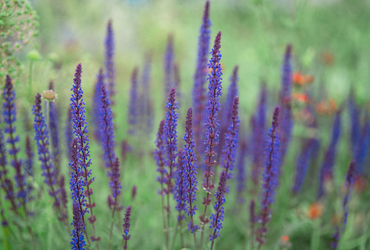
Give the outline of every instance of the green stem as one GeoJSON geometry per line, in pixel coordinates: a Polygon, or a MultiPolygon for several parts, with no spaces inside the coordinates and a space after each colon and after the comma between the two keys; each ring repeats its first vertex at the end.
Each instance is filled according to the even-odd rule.
{"type": "Polygon", "coordinates": [[[320,243],[320,236],[321,226],[320,228],[321,223],[321,219],[316,219],[313,223],[313,230],[311,240],[311,250],[315,250],[319,249],[320,243]]]}

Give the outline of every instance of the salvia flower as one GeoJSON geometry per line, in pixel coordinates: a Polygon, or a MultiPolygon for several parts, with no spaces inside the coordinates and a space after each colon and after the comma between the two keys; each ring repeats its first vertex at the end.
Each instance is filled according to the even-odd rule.
{"type": "Polygon", "coordinates": [[[192,117],[193,111],[192,113],[192,108],[189,108],[186,119],[185,132],[184,138],[185,144],[183,150],[183,160],[182,164],[184,169],[183,171],[184,185],[186,193],[186,200],[187,204],[186,209],[187,215],[191,217],[191,219],[188,225],[188,230],[193,233],[200,228],[199,226],[194,224],[193,216],[195,215],[195,211],[199,209],[194,203],[196,202],[196,198],[197,184],[198,184],[196,176],[197,172],[196,156],[194,152],[195,142],[193,138],[192,117]]]}
{"type": "Polygon", "coordinates": [[[282,87],[280,94],[281,101],[280,124],[279,134],[281,141],[281,164],[288,148],[291,137],[291,135],[293,124],[293,117],[291,105],[290,101],[292,89],[292,73],[291,58],[291,54],[292,46],[288,45],[285,52],[282,68],[282,77],[281,81],[282,87]]]}
{"type": "Polygon", "coordinates": [[[119,180],[120,176],[120,168],[119,170],[120,165],[118,157],[116,157],[114,161],[113,167],[112,170],[110,183],[110,187],[112,190],[112,197],[116,200],[120,193],[122,188],[121,184],[119,180]]]}
{"type": "MultiPolygon", "coordinates": [[[[113,120],[112,113],[110,105],[109,95],[104,85],[102,85],[101,88],[100,113],[99,117],[100,121],[100,134],[101,142],[104,154],[104,158],[105,166],[108,169],[107,174],[110,179],[110,185],[113,198],[120,192],[119,189],[120,186],[119,181],[117,184],[114,176],[117,174],[115,168],[116,168],[115,161],[116,156],[114,151],[115,145],[115,141],[113,125],[113,120]]],[[[118,176],[119,174],[119,168],[118,170],[118,176]]]]}
{"type": "Polygon", "coordinates": [[[33,107],[33,113],[35,116],[34,125],[35,135],[35,139],[37,143],[38,153],[38,159],[40,160],[44,178],[45,178],[44,183],[49,186],[49,194],[54,200],[54,206],[58,209],[61,216],[59,219],[64,220],[65,214],[61,207],[61,203],[58,195],[58,191],[56,188],[57,181],[55,168],[53,163],[49,149],[50,144],[49,141],[49,133],[41,108],[41,95],[38,93],[35,98],[35,104],[33,107]]]}
{"type": "Polygon", "coordinates": [[[164,75],[165,73],[164,80],[165,92],[165,96],[168,96],[172,87],[174,87],[173,82],[173,59],[174,55],[173,42],[173,36],[171,35],[169,35],[166,49],[164,57],[164,75]]]}
{"type": "Polygon", "coordinates": [[[269,131],[266,152],[265,165],[263,174],[262,179],[262,187],[261,210],[259,219],[260,225],[257,232],[257,240],[259,243],[259,247],[266,243],[265,235],[268,230],[267,225],[271,218],[271,206],[274,201],[275,195],[275,190],[277,186],[280,160],[279,138],[277,133],[278,127],[279,111],[279,107],[277,106],[274,111],[272,125],[269,131]]]}
{"type": "Polygon", "coordinates": [[[157,168],[157,172],[159,172],[159,176],[157,177],[157,181],[160,183],[161,187],[160,191],[159,189],[159,194],[163,196],[166,194],[166,189],[163,188],[163,183],[164,185],[167,181],[167,171],[165,167],[165,145],[164,130],[165,122],[163,119],[160,123],[157,135],[157,138],[155,142],[156,144],[156,148],[154,151],[154,157],[156,161],[157,168]]]}
{"type": "Polygon", "coordinates": [[[132,73],[131,80],[130,99],[128,104],[129,110],[128,116],[129,132],[132,135],[136,134],[136,127],[138,123],[138,78],[137,80],[138,72],[138,68],[134,68],[133,72],[132,73]]]}
{"type": "MultiPolygon", "coordinates": [[[[34,180],[34,165],[33,167],[34,161],[34,155],[33,150],[31,146],[31,141],[28,135],[26,138],[26,153],[27,157],[25,161],[25,166],[24,164],[25,171],[28,177],[29,178],[33,180],[34,180]]],[[[27,193],[30,194],[34,188],[33,187],[32,182],[28,182],[27,185],[27,193]]],[[[31,200],[35,197],[31,197],[29,194],[28,200],[31,200]]]]}
{"type": "Polygon", "coordinates": [[[115,87],[116,89],[115,82],[115,75],[114,54],[115,47],[114,38],[114,34],[112,26],[112,20],[109,20],[107,26],[105,41],[105,70],[107,78],[107,84],[109,92],[111,99],[115,94],[115,87]]]}
{"type": "Polygon", "coordinates": [[[358,141],[357,149],[355,153],[356,169],[355,171],[357,175],[359,175],[363,173],[364,167],[368,153],[370,142],[370,123],[369,121],[365,121],[365,123],[362,127],[361,131],[361,137],[358,141]]]}
{"type": "Polygon", "coordinates": [[[203,148],[202,142],[203,130],[202,132],[204,122],[205,104],[206,97],[205,88],[206,81],[207,75],[207,63],[209,51],[210,43],[210,29],[211,23],[209,19],[209,1],[207,1],[205,5],[202,22],[199,33],[198,46],[198,51],[196,69],[194,77],[193,94],[194,120],[194,135],[196,143],[197,150],[198,154],[203,148]]]}
{"type": "Polygon", "coordinates": [[[95,125],[94,132],[94,136],[99,140],[97,141],[101,141],[100,122],[100,116],[101,96],[101,90],[103,85],[104,87],[104,76],[103,71],[104,70],[100,69],[97,78],[94,89],[93,102],[93,115],[92,113],[93,124],[95,125]]]}
{"type": "Polygon", "coordinates": [[[5,125],[4,130],[5,134],[7,134],[7,139],[6,141],[9,145],[9,149],[8,151],[11,158],[11,164],[15,170],[15,178],[18,190],[17,197],[27,213],[26,205],[27,197],[26,182],[24,174],[22,172],[22,162],[19,158],[18,153],[20,149],[17,145],[19,141],[19,137],[16,133],[16,108],[15,103],[16,95],[13,87],[12,80],[8,74],[6,77],[5,87],[3,91],[3,117],[5,125]]]}
{"type": "Polygon", "coordinates": [[[85,113],[85,104],[83,98],[83,93],[81,85],[81,79],[82,67],[79,63],[76,68],[74,82],[73,86],[71,91],[73,91],[70,104],[72,116],[73,124],[74,136],[78,139],[79,165],[83,171],[84,180],[84,184],[86,188],[85,193],[88,201],[85,207],[89,208],[90,214],[89,222],[92,224],[93,232],[92,240],[99,240],[96,238],[94,222],[97,220],[93,212],[93,208],[95,207],[95,203],[92,203],[91,198],[93,191],[90,187],[95,178],[91,178],[92,173],[90,167],[92,163],[90,157],[90,148],[88,135],[88,131],[85,113]]]}
{"type": "Polygon", "coordinates": [[[342,225],[338,225],[335,232],[332,236],[333,241],[331,242],[331,246],[334,250],[338,248],[341,234],[344,232],[346,226],[349,209],[348,207],[353,187],[355,174],[356,163],[353,160],[350,164],[349,168],[347,173],[345,187],[346,185],[346,190],[342,205],[343,209],[343,215],[341,221],[342,225]]]}
{"type": "Polygon", "coordinates": [[[58,178],[60,171],[60,145],[59,140],[60,142],[59,135],[59,123],[57,106],[56,106],[55,102],[49,102],[45,105],[49,105],[49,123],[51,142],[53,159],[56,171],[56,175],[58,178]]]}
{"type": "Polygon", "coordinates": [[[131,210],[131,206],[128,206],[126,209],[124,221],[123,227],[124,231],[123,239],[125,242],[123,249],[127,249],[127,241],[130,239],[131,235],[129,235],[130,224],[131,210]]]}
{"type": "Polygon", "coordinates": [[[324,195],[325,191],[324,189],[325,183],[327,180],[331,180],[332,178],[332,173],[335,162],[336,150],[339,139],[341,132],[341,113],[342,112],[338,111],[335,116],[332,129],[332,133],[330,142],[325,153],[324,159],[321,167],[320,172],[319,187],[317,196],[320,198],[324,195]]]}
{"type": "Polygon", "coordinates": [[[175,88],[172,88],[166,106],[167,110],[165,116],[164,136],[165,140],[166,162],[166,166],[168,167],[168,171],[166,180],[167,182],[167,194],[172,193],[173,186],[172,181],[175,169],[177,164],[176,160],[177,154],[177,124],[178,116],[175,109],[179,109],[175,98],[176,94],[175,88]]]}
{"type": "MultiPolygon", "coordinates": [[[[210,205],[211,199],[210,194],[214,188],[214,184],[212,183],[211,178],[213,175],[213,171],[212,169],[216,163],[213,157],[215,156],[215,152],[214,148],[218,145],[219,139],[219,130],[218,132],[219,123],[217,119],[218,112],[220,111],[220,104],[219,99],[222,94],[221,78],[222,74],[220,62],[221,56],[220,50],[221,46],[221,32],[219,32],[216,37],[213,48],[211,53],[212,57],[209,62],[208,66],[211,70],[211,72],[208,76],[209,83],[208,90],[208,100],[206,122],[205,121],[206,132],[204,144],[206,148],[205,154],[206,156],[205,163],[207,168],[204,172],[205,182],[203,182],[203,188],[207,193],[207,197],[204,197],[202,204],[206,206],[210,205]]],[[[201,217],[201,221],[205,222],[206,218],[201,217]]]]}

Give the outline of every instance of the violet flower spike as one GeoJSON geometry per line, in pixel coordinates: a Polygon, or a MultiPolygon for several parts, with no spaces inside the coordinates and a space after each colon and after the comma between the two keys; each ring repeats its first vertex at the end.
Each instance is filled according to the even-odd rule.
{"type": "MultiPolygon", "coordinates": [[[[99,237],[96,237],[94,222],[97,220],[93,212],[95,205],[91,200],[91,196],[94,192],[90,186],[94,180],[94,177],[91,178],[92,173],[90,168],[91,164],[90,153],[90,148],[89,144],[87,124],[85,114],[85,104],[83,100],[83,93],[81,85],[81,79],[82,67],[79,63],[76,68],[75,78],[73,79],[74,83],[71,91],[73,91],[70,104],[73,122],[74,137],[78,139],[79,164],[82,169],[84,173],[84,184],[86,188],[85,193],[88,203],[87,201],[86,207],[89,208],[90,215],[89,222],[92,224],[93,234],[91,237],[92,240],[99,240],[99,237]]],[[[87,238],[87,239],[89,243],[89,239],[87,238]]]]}
{"type": "Polygon", "coordinates": [[[60,147],[59,130],[60,132],[58,117],[58,112],[56,104],[52,101],[48,101],[46,105],[49,105],[49,124],[51,141],[52,153],[55,168],[56,172],[56,178],[59,179],[60,167],[60,151],[61,151],[60,147]]]}
{"type": "Polygon", "coordinates": [[[359,139],[357,145],[358,143],[357,149],[355,153],[356,168],[355,171],[357,175],[359,175],[363,174],[364,168],[366,162],[366,158],[368,154],[370,143],[370,122],[367,118],[365,122],[365,123],[361,129],[361,138],[359,139]]]}
{"type": "Polygon", "coordinates": [[[274,111],[272,125],[269,131],[266,152],[265,165],[264,172],[262,178],[262,189],[261,210],[259,218],[260,226],[257,231],[257,237],[256,239],[259,243],[259,248],[264,245],[266,241],[265,236],[268,230],[267,225],[271,218],[271,206],[274,201],[275,195],[275,190],[277,186],[280,161],[279,136],[277,132],[278,128],[279,112],[279,106],[277,106],[274,111]]]}
{"type": "Polygon", "coordinates": [[[85,226],[81,218],[81,211],[80,211],[78,203],[74,202],[73,203],[73,222],[70,224],[74,226],[74,228],[71,235],[72,237],[71,246],[72,244],[72,250],[84,250],[86,245],[84,236],[85,226]]]}
{"type": "Polygon", "coordinates": [[[132,73],[131,80],[130,99],[128,105],[129,109],[128,118],[129,130],[129,134],[133,135],[137,133],[136,128],[138,124],[138,107],[137,102],[138,104],[138,81],[137,77],[138,75],[138,69],[139,68],[135,67],[132,73]]]}
{"type": "Polygon", "coordinates": [[[332,133],[330,142],[325,153],[324,159],[320,170],[319,188],[318,191],[317,198],[321,198],[325,193],[324,187],[325,181],[330,180],[334,177],[332,176],[333,172],[333,168],[335,163],[336,150],[339,139],[341,132],[341,113],[339,110],[335,115],[332,129],[332,133]]]}
{"type": "Polygon", "coordinates": [[[27,194],[26,186],[27,186],[24,173],[22,173],[22,162],[19,158],[19,154],[20,148],[16,145],[19,141],[19,137],[16,133],[16,107],[15,103],[16,95],[13,87],[12,80],[8,74],[6,77],[5,87],[3,91],[3,112],[2,112],[5,125],[4,131],[7,136],[7,142],[9,146],[8,152],[11,158],[11,165],[15,170],[15,174],[16,186],[18,189],[16,196],[18,198],[26,213],[26,216],[28,216],[27,206],[26,205],[28,193],[27,194]]]}
{"type": "Polygon", "coordinates": [[[157,177],[157,181],[161,184],[161,188],[158,193],[162,196],[166,195],[167,193],[165,188],[164,190],[163,184],[167,183],[167,171],[165,168],[165,151],[164,130],[165,122],[163,119],[160,123],[157,135],[157,138],[155,142],[156,144],[156,148],[154,151],[154,156],[156,163],[157,167],[157,172],[159,172],[159,176],[157,177]]]}
{"type": "Polygon", "coordinates": [[[185,143],[183,150],[183,160],[182,164],[184,168],[183,174],[185,191],[186,191],[186,203],[187,201],[186,211],[187,215],[191,217],[191,219],[188,225],[188,230],[194,234],[196,230],[200,229],[199,225],[194,225],[194,218],[195,212],[199,208],[194,204],[196,201],[196,193],[198,184],[196,174],[197,176],[197,167],[196,156],[194,152],[195,146],[195,142],[193,137],[192,118],[193,113],[192,108],[188,108],[186,120],[185,131],[184,139],[185,143]]]}
{"type": "Polygon", "coordinates": [[[130,224],[131,210],[131,206],[128,206],[126,209],[124,220],[123,228],[124,230],[123,241],[124,239],[125,243],[123,247],[123,249],[127,249],[127,243],[128,241],[131,237],[131,235],[129,235],[130,224]]]}
{"type": "Polygon", "coordinates": [[[182,149],[180,148],[178,152],[178,162],[176,174],[175,192],[174,197],[175,198],[177,203],[176,208],[177,211],[179,211],[178,221],[184,220],[185,216],[185,215],[180,212],[185,211],[186,205],[186,192],[185,188],[186,188],[185,184],[184,171],[185,171],[184,166],[182,163],[184,160],[184,155],[182,149]]]}
{"type": "MultiPolygon", "coordinates": [[[[26,153],[27,157],[25,161],[25,165],[24,168],[26,173],[28,177],[34,181],[34,155],[33,150],[31,146],[31,141],[29,137],[30,136],[26,136],[26,153]]],[[[27,192],[29,195],[27,198],[28,200],[29,201],[34,199],[34,197],[30,195],[32,191],[34,189],[31,181],[30,183],[27,183],[27,192]]]]}
{"type": "Polygon", "coordinates": [[[41,110],[41,95],[38,93],[35,98],[35,104],[32,110],[35,116],[34,125],[35,135],[35,139],[37,143],[38,153],[38,158],[41,163],[42,174],[45,178],[44,183],[48,185],[49,189],[49,194],[54,200],[53,206],[57,208],[60,215],[59,219],[63,221],[67,218],[65,216],[66,212],[62,210],[61,203],[59,197],[58,191],[56,188],[57,181],[56,178],[56,172],[51,158],[51,154],[49,150],[49,132],[47,128],[43,114],[41,110]]]}
{"type": "Polygon", "coordinates": [[[109,20],[107,26],[105,41],[105,69],[107,80],[108,91],[110,95],[110,97],[112,100],[114,95],[115,97],[116,91],[115,75],[114,54],[115,47],[114,36],[114,32],[112,26],[112,20],[109,20]]]}
{"type": "Polygon", "coordinates": [[[346,185],[346,192],[343,201],[342,205],[343,209],[343,215],[341,221],[342,225],[340,225],[336,226],[336,230],[332,237],[331,247],[333,250],[338,249],[339,243],[340,238],[343,233],[345,230],[348,215],[349,211],[349,203],[354,183],[356,164],[354,161],[352,161],[347,172],[345,187],[346,185]]]}
{"type": "Polygon", "coordinates": [[[194,137],[196,144],[197,152],[199,153],[203,151],[203,142],[202,144],[204,134],[203,127],[205,120],[204,116],[205,112],[206,99],[205,86],[207,79],[207,64],[210,45],[210,29],[211,23],[209,17],[209,1],[206,1],[202,20],[202,24],[200,28],[198,42],[198,48],[196,69],[194,77],[193,93],[194,123],[194,137]]]}

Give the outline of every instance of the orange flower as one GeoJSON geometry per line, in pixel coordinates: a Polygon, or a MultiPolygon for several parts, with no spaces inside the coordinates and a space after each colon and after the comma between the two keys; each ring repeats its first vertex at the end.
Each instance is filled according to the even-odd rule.
{"type": "Polygon", "coordinates": [[[302,103],[308,103],[309,99],[308,95],[307,94],[297,93],[292,93],[292,99],[295,100],[296,100],[302,103]]]}
{"type": "Polygon", "coordinates": [[[314,220],[321,217],[323,213],[323,205],[317,202],[312,204],[311,204],[308,209],[307,213],[307,217],[312,220],[314,220]]]}
{"type": "Polygon", "coordinates": [[[330,101],[322,101],[317,104],[316,109],[317,113],[321,115],[331,115],[337,111],[337,104],[335,100],[333,99],[328,100],[330,101]]]}
{"type": "Polygon", "coordinates": [[[308,83],[312,83],[314,81],[314,77],[311,75],[305,75],[300,72],[293,72],[292,77],[293,84],[302,86],[308,83]]]}
{"type": "Polygon", "coordinates": [[[284,249],[289,249],[291,246],[292,245],[290,241],[289,242],[290,237],[286,235],[282,235],[284,236],[281,236],[280,241],[280,246],[284,249]]]}
{"type": "Polygon", "coordinates": [[[282,237],[281,235],[280,241],[284,243],[289,241],[290,237],[287,235],[283,235],[282,237]]]}

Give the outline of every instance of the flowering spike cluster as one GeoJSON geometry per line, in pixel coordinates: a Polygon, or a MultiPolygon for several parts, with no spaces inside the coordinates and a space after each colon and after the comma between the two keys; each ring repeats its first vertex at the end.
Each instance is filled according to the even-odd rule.
{"type": "MultiPolygon", "coordinates": [[[[219,130],[218,132],[219,123],[217,119],[218,112],[220,111],[220,104],[219,99],[222,94],[222,84],[221,86],[222,77],[221,79],[222,74],[220,61],[221,57],[220,49],[221,45],[221,32],[219,32],[216,37],[213,48],[211,52],[212,56],[209,62],[208,67],[212,70],[208,77],[209,83],[208,89],[209,89],[208,95],[209,99],[208,100],[206,122],[205,121],[206,132],[204,144],[206,148],[205,154],[206,156],[205,163],[207,168],[204,172],[205,182],[203,182],[203,188],[207,193],[207,197],[204,197],[202,203],[206,206],[210,205],[211,199],[210,194],[214,188],[214,184],[212,183],[211,178],[213,174],[212,168],[216,163],[213,158],[216,154],[214,148],[218,145],[219,139],[219,130]]],[[[206,222],[206,219],[202,217],[200,221],[206,222]]]]}
{"type": "Polygon", "coordinates": [[[180,107],[181,105],[181,100],[180,85],[181,79],[180,77],[179,66],[176,62],[173,66],[174,81],[173,86],[175,87],[177,96],[178,104],[180,107]]]}
{"type": "Polygon", "coordinates": [[[138,74],[138,69],[136,66],[132,72],[131,81],[130,98],[128,106],[129,106],[128,122],[129,126],[129,133],[132,135],[136,134],[136,129],[135,129],[138,123],[138,111],[137,107],[138,99],[138,82],[137,78],[138,74]]]}
{"type": "Polygon", "coordinates": [[[115,94],[115,76],[114,55],[114,51],[115,47],[114,40],[114,34],[112,26],[112,20],[109,20],[107,26],[105,41],[105,70],[107,78],[107,84],[111,99],[115,94]]]}
{"type": "Polygon", "coordinates": [[[280,95],[281,101],[281,109],[280,122],[279,120],[280,125],[279,134],[281,141],[281,164],[288,148],[291,139],[291,135],[293,124],[293,116],[290,101],[292,89],[292,73],[291,58],[291,54],[292,46],[289,44],[286,49],[283,62],[282,69],[282,77],[281,81],[282,87],[280,95]]]}
{"type": "Polygon", "coordinates": [[[71,246],[72,244],[72,250],[84,250],[86,245],[84,238],[85,225],[84,224],[82,220],[82,217],[81,212],[77,203],[73,203],[73,222],[70,224],[74,226],[74,228],[71,235],[72,237],[71,246]]]}
{"type": "Polygon", "coordinates": [[[174,196],[176,200],[177,203],[176,208],[179,213],[178,219],[179,221],[185,218],[185,215],[180,212],[185,211],[186,207],[186,200],[187,202],[186,195],[186,190],[185,181],[184,170],[185,172],[184,165],[181,163],[184,161],[184,157],[183,150],[180,148],[178,152],[178,163],[176,173],[175,193],[174,196]]]}
{"type": "Polygon", "coordinates": [[[324,195],[325,192],[324,187],[325,181],[330,180],[333,178],[332,173],[335,161],[336,151],[337,146],[339,139],[341,131],[341,113],[342,112],[338,111],[335,116],[333,125],[332,129],[332,133],[330,142],[325,153],[325,155],[320,171],[320,180],[318,192],[317,197],[320,198],[324,195]]]}
{"type": "Polygon", "coordinates": [[[209,236],[211,241],[220,236],[220,231],[224,217],[224,210],[223,205],[225,201],[225,197],[224,196],[227,191],[227,187],[226,184],[227,180],[232,178],[232,174],[228,171],[232,171],[234,167],[235,157],[236,151],[238,144],[238,130],[240,122],[238,115],[239,98],[235,97],[233,102],[231,114],[231,124],[225,137],[225,143],[223,151],[221,168],[222,166],[223,170],[221,173],[219,184],[217,191],[215,195],[216,199],[215,206],[214,204],[215,213],[211,215],[211,221],[210,228],[214,228],[213,234],[209,236]]]}
{"type": "Polygon", "coordinates": [[[96,83],[94,88],[93,103],[93,113],[92,115],[93,123],[95,126],[94,130],[94,134],[95,138],[99,141],[101,141],[100,122],[100,116],[101,96],[101,92],[102,86],[105,86],[104,81],[104,77],[103,70],[101,67],[98,73],[96,83]]]}
{"type": "Polygon", "coordinates": [[[131,206],[128,206],[126,209],[124,221],[123,227],[124,231],[123,239],[125,242],[123,249],[127,249],[127,241],[130,239],[131,235],[129,235],[130,224],[131,210],[131,206]]]}
{"type": "Polygon", "coordinates": [[[171,35],[169,35],[166,49],[164,57],[164,70],[165,78],[164,76],[165,92],[165,96],[168,96],[172,87],[174,87],[173,82],[173,71],[172,73],[173,67],[173,59],[174,55],[173,42],[173,36],[171,35]]]}
{"type": "Polygon", "coordinates": [[[236,172],[237,192],[238,203],[242,204],[245,202],[244,196],[244,192],[246,188],[246,161],[245,161],[247,153],[247,143],[245,138],[241,142],[236,168],[237,174],[236,172]]]}
{"type": "Polygon", "coordinates": [[[355,102],[354,95],[352,89],[349,99],[349,107],[351,126],[351,142],[352,146],[351,147],[352,151],[352,155],[355,156],[358,147],[358,143],[361,139],[361,134],[360,115],[360,111],[358,107],[355,102]]]}
{"type": "Polygon", "coordinates": [[[71,157],[70,150],[69,150],[72,144],[73,138],[73,131],[72,116],[71,109],[72,108],[68,107],[68,113],[65,126],[64,135],[65,133],[66,150],[68,157],[69,160],[71,157]]]}
{"type": "Polygon", "coordinates": [[[349,209],[349,202],[351,195],[353,187],[354,182],[356,165],[355,161],[352,161],[347,172],[345,185],[346,187],[346,192],[343,201],[342,205],[343,209],[343,215],[341,221],[342,225],[336,226],[336,230],[334,234],[332,236],[333,241],[331,242],[331,246],[333,250],[337,249],[339,245],[340,236],[344,231],[346,226],[349,209]]]}
{"type": "Polygon", "coordinates": [[[193,137],[193,129],[192,124],[193,120],[192,117],[193,113],[192,108],[189,108],[186,119],[184,140],[185,144],[183,150],[183,160],[182,164],[184,169],[183,173],[185,192],[186,190],[186,199],[187,205],[185,209],[187,215],[191,217],[191,220],[188,225],[188,230],[194,233],[197,229],[201,229],[198,225],[194,225],[193,217],[198,209],[197,205],[195,205],[196,198],[197,184],[198,184],[196,176],[197,172],[196,156],[194,152],[195,144],[193,137]]]}
{"type": "Polygon", "coordinates": [[[110,183],[110,187],[112,190],[112,197],[116,199],[119,195],[120,193],[120,189],[123,189],[119,180],[120,174],[120,165],[118,157],[116,157],[114,161],[113,167],[112,170],[110,183]]]}
{"type": "Polygon", "coordinates": [[[112,197],[115,198],[120,192],[120,186],[119,179],[117,184],[117,178],[119,178],[119,162],[117,167],[115,162],[116,156],[114,150],[115,146],[112,111],[110,105],[109,95],[104,85],[102,85],[101,88],[100,113],[99,117],[100,121],[100,135],[102,147],[104,152],[105,167],[110,170],[107,171],[107,176],[110,177],[110,184],[112,197]],[[116,169],[116,168],[118,168],[118,173],[116,169]]]}
{"type": "Polygon", "coordinates": [[[298,194],[300,191],[304,182],[309,166],[310,161],[312,158],[312,152],[315,146],[315,144],[317,140],[315,139],[311,139],[306,141],[303,147],[302,147],[300,155],[298,157],[296,165],[296,171],[295,175],[294,184],[292,190],[293,193],[298,194]]]}
{"type": "Polygon", "coordinates": [[[41,95],[38,93],[35,98],[35,104],[32,109],[35,116],[34,123],[35,139],[37,143],[38,153],[38,158],[41,163],[42,174],[45,178],[44,182],[49,186],[49,194],[54,200],[54,205],[59,211],[61,216],[59,219],[64,221],[66,213],[62,209],[60,200],[58,196],[58,191],[56,188],[57,181],[56,177],[56,173],[51,156],[49,149],[49,132],[47,128],[43,114],[41,110],[41,95]]]}
{"type": "Polygon", "coordinates": [[[279,140],[277,132],[278,128],[279,111],[279,107],[277,106],[274,111],[272,125],[269,131],[266,152],[265,165],[264,172],[262,178],[262,190],[261,209],[260,216],[259,220],[261,224],[257,232],[257,240],[260,246],[266,243],[265,236],[268,230],[267,225],[271,218],[271,205],[274,201],[275,194],[275,190],[277,186],[280,161],[280,157],[279,140]]]}
{"type": "Polygon", "coordinates": [[[267,93],[266,89],[265,84],[261,84],[261,89],[259,101],[256,111],[252,118],[252,142],[253,140],[252,149],[252,168],[251,177],[255,191],[257,190],[260,182],[260,176],[261,168],[263,164],[263,157],[265,133],[266,121],[266,99],[267,93]]]}
{"type": "Polygon", "coordinates": [[[83,100],[83,92],[81,86],[81,79],[82,67],[79,63],[76,68],[75,74],[74,83],[71,91],[73,91],[70,104],[72,116],[74,136],[78,141],[78,152],[79,166],[83,172],[85,190],[84,193],[88,199],[86,207],[89,208],[90,214],[89,221],[92,225],[94,235],[90,238],[93,240],[97,240],[100,238],[96,238],[95,231],[94,222],[96,221],[96,217],[93,213],[93,209],[96,204],[91,202],[91,196],[94,192],[90,186],[95,179],[90,177],[92,175],[90,167],[92,163],[90,157],[90,150],[87,124],[85,114],[85,104],[83,100]]]}
{"type": "Polygon", "coordinates": [[[60,172],[60,145],[59,140],[60,142],[59,135],[59,126],[58,111],[55,102],[49,101],[48,100],[47,105],[49,105],[49,123],[51,142],[53,159],[55,167],[57,180],[60,172]]]}
{"type": "Polygon", "coordinates": [[[20,149],[17,145],[19,138],[16,134],[16,110],[15,101],[16,97],[11,78],[8,74],[6,77],[5,87],[3,91],[3,117],[5,125],[4,130],[8,137],[6,141],[9,145],[9,149],[8,151],[11,158],[11,164],[15,170],[15,178],[18,190],[16,196],[20,201],[26,211],[26,206],[27,196],[25,176],[22,172],[22,161],[18,157],[18,153],[20,149]]]}
{"type": "Polygon", "coordinates": [[[163,196],[166,194],[166,189],[163,188],[163,183],[164,185],[167,181],[167,171],[165,168],[165,145],[164,130],[165,122],[163,119],[160,123],[157,135],[157,138],[155,142],[156,144],[156,148],[154,151],[154,157],[156,161],[157,168],[157,172],[159,172],[159,176],[157,177],[157,181],[159,182],[161,186],[161,190],[159,190],[159,194],[163,196]]]}
{"type": "Polygon", "coordinates": [[[250,234],[251,242],[251,249],[254,249],[254,242],[255,224],[256,220],[255,209],[255,202],[253,198],[250,203],[249,210],[249,219],[251,235],[250,234]]]}
{"type": "Polygon", "coordinates": [[[202,22],[199,33],[198,46],[198,51],[196,69],[194,77],[193,94],[194,120],[194,135],[196,143],[197,151],[198,153],[202,151],[203,147],[202,142],[201,144],[203,133],[203,126],[205,119],[204,120],[205,104],[206,98],[205,87],[207,75],[207,63],[209,51],[210,43],[210,29],[211,23],[209,19],[209,1],[207,1],[205,5],[202,22]]]}
{"type": "Polygon", "coordinates": [[[164,136],[166,156],[166,164],[165,164],[168,168],[168,172],[166,176],[167,194],[172,193],[173,184],[172,183],[173,176],[173,172],[176,168],[177,162],[176,164],[177,150],[177,124],[178,116],[175,109],[179,109],[175,98],[176,94],[175,88],[172,88],[166,106],[167,110],[165,116],[164,136]]]}
{"type": "MultiPolygon", "coordinates": [[[[59,188],[58,192],[60,193],[60,198],[62,205],[63,203],[63,207],[67,212],[67,207],[68,201],[67,194],[65,188],[65,176],[63,175],[61,175],[59,181],[58,186],[59,184],[59,188]]],[[[66,215],[67,217],[67,214],[66,215]]],[[[68,221],[68,218],[67,219],[68,221]]]]}

